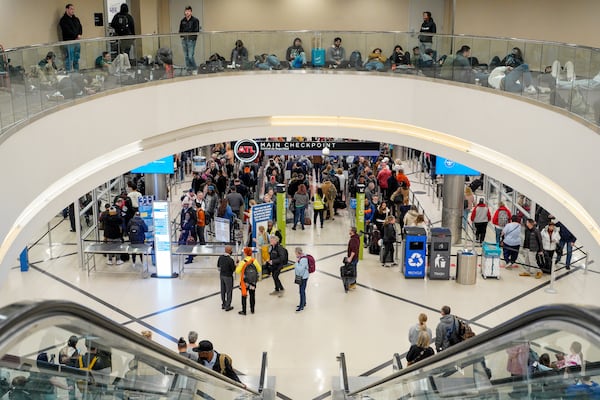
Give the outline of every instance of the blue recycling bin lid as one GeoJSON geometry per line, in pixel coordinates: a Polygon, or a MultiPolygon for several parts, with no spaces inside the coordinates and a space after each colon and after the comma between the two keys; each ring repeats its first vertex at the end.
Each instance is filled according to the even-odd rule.
{"type": "Polygon", "coordinates": [[[426,231],[423,227],[415,227],[409,226],[404,228],[406,235],[411,236],[426,236],[427,232],[426,231]]]}

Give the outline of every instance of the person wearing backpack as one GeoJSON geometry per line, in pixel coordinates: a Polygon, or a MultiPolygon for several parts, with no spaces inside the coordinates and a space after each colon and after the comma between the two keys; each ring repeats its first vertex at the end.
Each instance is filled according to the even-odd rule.
{"type": "Polygon", "coordinates": [[[215,371],[233,380],[242,383],[233,368],[231,357],[226,354],[215,351],[212,343],[207,340],[202,340],[193,350],[198,353],[199,361],[202,365],[215,371]]]}
{"type": "MultiPolygon", "coordinates": [[[[127,4],[123,3],[120,7],[120,11],[114,16],[111,22],[111,26],[115,31],[115,36],[129,36],[135,34],[135,26],[133,17],[129,13],[129,8],[127,4]]],[[[119,40],[120,53],[130,55],[130,50],[133,44],[133,39],[119,40]]]]}
{"type": "Polygon", "coordinates": [[[296,247],[295,252],[297,260],[294,267],[295,275],[295,281],[299,286],[299,304],[296,309],[296,313],[302,311],[306,305],[306,288],[309,276],[309,260],[307,255],[305,255],[301,247],[296,247]]]}
{"type": "Polygon", "coordinates": [[[494,225],[496,237],[496,243],[499,244],[501,235],[504,228],[507,224],[511,221],[512,215],[510,211],[503,202],[499,202],[498,208],[494,214],[492,220],[492,224],[494,225]]]}
{"type": "Polygon", "coordinates": [[[441,315],[440,321],[436,327],[435,348],[438,353],[450,347],[449,337],[451,333],[455,327],[455,317],[451,313],[451,308],[446,305],[441,308],[441,315]]]}
{"type": "Polygon", "coordinates": [[[250,311],[253,315],[255,311],[255,294],[257,283],[261,275],[262,270],[260,265],[252,255],[252,249],[246,246],[243,250],[245,256],[238,264],[235,272],[240,275],[240,287],[242,298],[241,297],[242,310],[238,312],[241,315],[246,315],[247,305],[247,297],[250,297],[250,311]]]}
{"type": "MultiPolygon", "coordinates": [[[[145,235],[148,230],[147,225],[141,217],[139,212],[136,212],[133,218],[128,223],[127,229],[129,240],[131,244],[143,244],[145,241],[145,235]]],[[[135,264],[136,262],[136,254],[132,252],[132,263],[135,264]]],[[[143,262],[143,257],[140,253],[140,262],[144,263],[143,262]]]]}

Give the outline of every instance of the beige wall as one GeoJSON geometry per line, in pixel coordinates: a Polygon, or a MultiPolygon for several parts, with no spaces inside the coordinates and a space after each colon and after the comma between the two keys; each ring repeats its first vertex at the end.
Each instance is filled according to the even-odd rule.
{"type": "Polygon", "coordinates": [[[204,0],[204,30],[351,30],[355,31],[366,30],[385,30],[404,31],[408,30],[408,20],[409,0],[256,0],[204,0]]]}
{"type": "Polygon", "coordinates": [[[600,24],[598,20],[600,13],[600,1],[580,0],[504,0],[500,1],[462,0],[456,0],[455,33],[461,34],[508,37],[553,41],[600,47],[600,24]]]}
{"type": "MultiPolygon", "coordinates": [[[[51,0],[37,1],[27,0],[23,1],[5,0],[0,0],[0,8],[2,12],[2,20],[0,24],[0,43],[7,48],[42,43],[51,43],[59,40],[59,32],[58,23],[63,14],[67,0],[51,0]]],[[[103,0],[87,0],[79,2],[72,2],[75,6],[75,12],[83,26],[83,38],[90,38],[104,36],[104,27],[94,27],[94,12],[104,12],[103,0]]]]}
{"type": "MultiPolygon", "coordinates": [[[[336,30],[368,31],[385,30],[405,31],[409,29],[409,18],[410,0],[204,0],[202,24],[205,31],[218,30],[336,30]]],[[[476,0],[456,0],[455,32],[460,34],[511,37],[557,41],[600,47],[600,25],[596,20],[600,12],[600,1],[578,0],[529,0],[525,3],[521,0],[486,1],[476,0]]],[[[65,0],[26,1],[0,0],[3,18],[0,24],[0,43],[9,48],[37,43],[51,43],[58,40],[58,21],[64,11],[65,0]]],[[[132,11],[135,15],[139,33],[169,32],[168,0],[132,0],[132,11]]],[[[104,36],[104,28],[93,26],[93,12],[104,12],[102,0],[75,1],[76,13],[84,26],[84,38],[104,36]]],[[[344,36],[346,48],[354,48],[353,38],[344,36]]],[[[444,25],[450,26],[448,13],[443,17],[444,25]]],[[[228,40],[225,46],[228,53],[231,45],[228,40]]],[[[380,43],[378,47],[388,47],[389,43],[380,43]]],[[[372,47],[369,42],[364,48],[372,47]]]]}

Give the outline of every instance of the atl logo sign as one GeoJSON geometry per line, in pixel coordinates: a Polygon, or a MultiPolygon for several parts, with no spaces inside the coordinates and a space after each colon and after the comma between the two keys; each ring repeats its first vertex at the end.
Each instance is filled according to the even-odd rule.
{"type": "Polygon", "coordinates": [[[259,146],[254,140],[250,139],[245,139],[240,141],[236,142],[234,149],[234,153],[236,158],[242,162],[251,162],[255,160],[258,156],[259,152],[259,146]]]}

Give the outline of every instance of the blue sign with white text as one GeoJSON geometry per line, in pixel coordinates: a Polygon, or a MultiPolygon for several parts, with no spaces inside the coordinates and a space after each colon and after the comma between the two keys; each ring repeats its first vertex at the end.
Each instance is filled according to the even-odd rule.
{"type": "Polygon", "coordinates": [[[480,175],[480,172],[464,165],[442,157],[437,155],[436,170],[436,174],[441,175],[480,175]]]}
{"type": "Polygon", "coordinates": [[[174,170],[174,163],[173,156],[171,155],[151,162],[147,164],[134,169],[130,172],[135,173],[161,174],[173,174],[174,170]]]}

